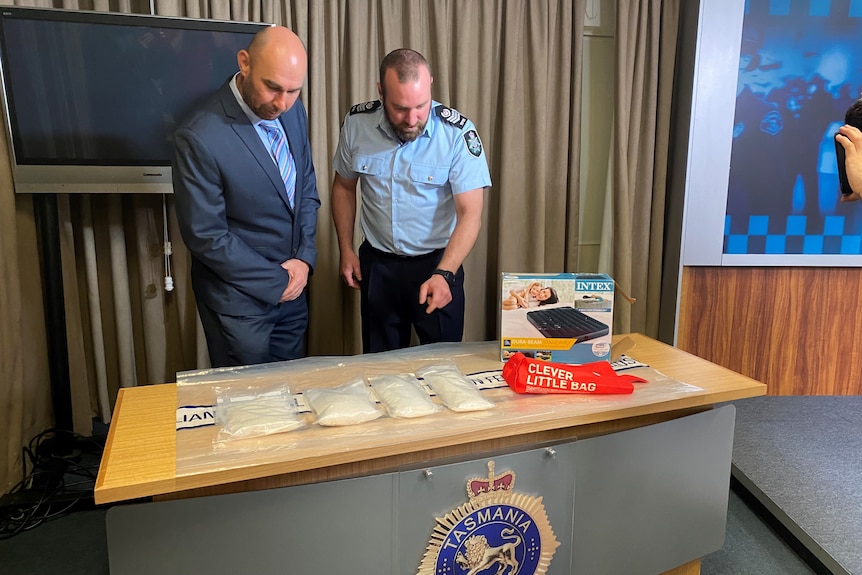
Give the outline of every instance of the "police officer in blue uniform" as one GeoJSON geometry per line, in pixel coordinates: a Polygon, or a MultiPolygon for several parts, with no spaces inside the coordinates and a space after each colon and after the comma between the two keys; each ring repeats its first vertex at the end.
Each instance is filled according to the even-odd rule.
{"type": "Polygon", "coordinates": [[[428,63],[420,53],[402,48],[388,54],[381,63],[378,90],[380,100],[354,105],[343,122],[338,147],[333,160],[332,211],[340,249],[340,274],[348,286],[360,290],[363,349],[366,353],[402,348],[410,345],[411,327],[416,330],[420,343],[462,340],[464,323],[464,275],[462,264],[474,246],[481,226],[484,188],[492,185],[482,143],[472,123],[453,109],[431,100],[432,77],[428,63]],[[353,245],[358,180],[361,184],[360,224],[364,239],[357,253],[353,245]]]}

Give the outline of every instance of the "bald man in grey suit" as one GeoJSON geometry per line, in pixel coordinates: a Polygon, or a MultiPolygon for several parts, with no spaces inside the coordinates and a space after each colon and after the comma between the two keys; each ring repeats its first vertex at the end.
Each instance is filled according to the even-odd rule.
{"type": "Polygon", "coordinates": [[[174,137],[173,185],[181,234],[192,256],[192,283],[213,367],[245,365],[303,357],[308,320],[306,285],[316,263],[317,211],[320,205],[308,138],[306,110],[298,98],[307,70],[307,54],[299,37],[284,27],[271,27],[257,34],[248,48],[237,53],[239,72],[176,130],[174,137]],[[288,174],[292,171],[294,180],[284,176],[269,145],[267,129],[279,131],[290,149],[288,174]]]}

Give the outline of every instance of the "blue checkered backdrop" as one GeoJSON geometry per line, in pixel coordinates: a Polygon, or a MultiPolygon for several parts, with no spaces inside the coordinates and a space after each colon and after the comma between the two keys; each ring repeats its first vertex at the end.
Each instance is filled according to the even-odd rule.
{"type": "Polygon", "coordinates": [[[862,94],[862,0],[746,0],[742,34],[723,247],[723,254],[862,254],[862,202],[841,204],[833,137],[847,110],[862,94]]]}

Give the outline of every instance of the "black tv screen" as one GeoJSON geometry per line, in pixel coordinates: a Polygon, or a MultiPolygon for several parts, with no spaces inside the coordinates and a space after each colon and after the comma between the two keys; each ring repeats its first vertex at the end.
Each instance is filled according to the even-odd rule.
{"type": "Polygon", "coordinates": [[[0,46],[7,127],[11,140],[17,192],[64,191],[170,191],[171,134],[179,122],[204,98],[219,88],[237,69],[236,55],[264,25],[260,24],[79,11],[2,8],[0,12],[0,46]]]}

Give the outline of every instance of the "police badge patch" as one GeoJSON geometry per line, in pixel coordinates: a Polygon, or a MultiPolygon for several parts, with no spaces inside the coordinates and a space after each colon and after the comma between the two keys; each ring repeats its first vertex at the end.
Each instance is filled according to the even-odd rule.
{"type": "Polygon", "coordinates": [[[468,502],[436,520],[431,540],[419,568],[418,575],[474,575],[495,568],[496,573],[510,575],[545,574],[559,544],[554,535],[540,497],[531,497],[513,492],[515,474],[511,470],[499,475],[494,475],[494,461],[488,461],[488,478],[472,478],[467,483],[468,502]]]}
{"type": "Polygon", "coordinates": [[[476,157],[480,157],[482,152],[482,145],[478,135],[475,130],[470,130],[464,134],[464,139],[466,146],[468,150],[472,155],[476,157]]]}
{"type": "Polygon", "coordinates": [[[375,111],[380,108],[382,104],[380,100],[376,100],[367,102],[356,104],[350,108],[349,114],[352,115],[360,113],[367,113],[375,111]]]}

